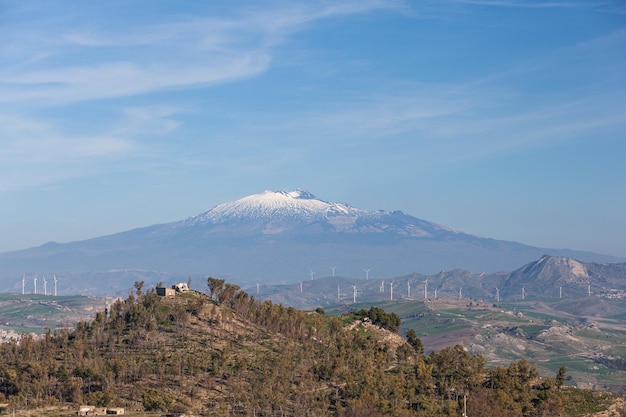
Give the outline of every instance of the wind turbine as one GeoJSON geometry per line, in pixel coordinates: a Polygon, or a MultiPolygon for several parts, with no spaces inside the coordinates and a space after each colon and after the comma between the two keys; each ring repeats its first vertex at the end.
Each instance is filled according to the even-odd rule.
{"type": "Polygon", "coordinates": [[[496,293],[496,301],[499,302],[500,302],[500,296],[498,287],[495,287],[496,293]]]}
{"type": "Polygon", "coordinates": [[[44,295],[47,295],[47,280],[45,279],[45,275],[42,277],[43,281],[44,295]]]}
{"type": "Polygon", "coordinates": [[[256,293],[259,294],[260,289],[260,285],[258,281],[257,280],[256,287],[256,293]]]}
{"type": "Polygon", "coordinates": [[[410,280],[408,280],[407,283],[407,298],[410,298],[411,297],[411,293],[410,280]]]}
{"type": "Polygon", "coordinates": [[[390,285],[390,300],[393,300],[393,282],[391,282],[390,285]]]}
{"type": "Polygon", "coordinates": [[[58,282],[56,275],[53,276],[54,282],[54,296],[57,296],[57,280],[58,282]]]}
{"type": "Polygon", "coordinates": [[[311,282],[314,278],[315,272],[311,270],[310,275],[311,282]]]}
{"type": "Polygon", "coordinates": [[[562,298],[562,286],[560,286],[559,289],[559,298],[562,298]]]}
{"type": "Polygon", "coordinates": [[[525,289],[526,288],[522,287],[522,300],[525,300],[525,289]]]}
{"type": "Polygon", "coordinates": [[[588,291],[588,296],[591,296],[591,286],[592,285],[588,284],[588,289],[587,293],[588,291]]]}
{"type": "Polygon", "coordinates": [[[384,279],[381,283],[381,285],[379,291],[380,293],[384,293],[384,279]]]}
{"type": "Polygon", "coordinates": [[[370,273],[371,269],[363,269],[364,273],[365,271],[366,276],[366,280],[370,279],[369,278],[369,271],[370,273]]]}
{"type": "Polygon", "coordinates": [[[434,298],[437,299],[437,288],[435,288],[434,293],[434,298]]]}
{"type": "Polygon", "coordinates": [[[335,271],[336,267],[334,266],[330,266],[330,268],[332,271],[332,277],[335,277],[335,271]]]}
{"type": "Polygon", "coordinates": [[[423,280],[424,286],[424,299],[427,299],[428,297],[428,292],[427,287],[428,283],[428,279],[427,278],[424,282],[423,280]]]}
{"type": "Polygon", "coordinates": [[[463,299],[462,298],[462,287],[460,287],[459,290],[459,300],[463,299]]]}
{"type": "Polygon", "coordinates": [[[300,291],[302,294],[303,290],[303,284],[301,280],[300,285],[300,291]]]}
{"type": "Polygon", "coordinates": [[[341,300],[340,287],[338,283],[337,288],[337,296],[338,300],[341,300]]]}
{"type": "Polygon", "coordinates": [[[22,295],[26,294],[25,293],[25,275],[24,273],[22,280],[22,295]]]}
{"type": "Polygon", "coordinates": [[[37,294],[37,275],[35,275],[34,280],[34,294],[37,294]]]}
{"type": "Polygon", "coordinates": [[[357,304],[356,303],[357,293],[357,286],[355,285],[353,285],[353,303],[357,304]]]}

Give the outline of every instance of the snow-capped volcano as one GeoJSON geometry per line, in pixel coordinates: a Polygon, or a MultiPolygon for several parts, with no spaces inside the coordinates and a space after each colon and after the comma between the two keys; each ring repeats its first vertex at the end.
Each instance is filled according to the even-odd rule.
{"type": "Polygon", "coordinates": [[[262,193],[248,196],[232,202],[220,204],[206,212],[188,219],[189,223],[208,222],[217,224],[233,220],[249,220],[253,219],[262,220],[291,219],[298,219],[306,221],[314,221],[326,219],[337,215],[358,217],[368,215],[367,211],[354,208],[342,203],[330,203],[319,199],[307,191],[298,190],[290,192],[280,191],[266,191],[262,193]]]}
{"type": "MultiPolygon", "coordinates": [[[[0,279],[21,276],[28,271],[59,275],[64,272],[90,277],[89,271],[126,270],[164,271],[171,275],[208,274],[240,282],[262,279],[268,281],[297,282],[313,270],[328,271],[328,265],[335,265],[339,275],[359,277],[364,269],[371,269],[379,276],[392,276],[414,272],[431,273],[459,268],[475,271],[509,270],[536,259],[546,253],[586,260],[606,262],[611,258],[582,252],[531,247],[519,243],[485,238],[465,233],[412,216],[401,211],[370,211],[353,207],[347,204],[327,202],[306,191],[267,191],[218,205],[203,213],[180,221],[134,229],[117,234],[61,244],[51,243],[34,248],[0,254],[0,279]]],[[[89,285],[110,285],[103,282],[95,282],[89,285]]]]}
{"type": "Polygon", "coordinates": [[[293,191],[266,191],[262,193],[248,196],[232,202],[220,204],[205,212],[184,221],[185,226],[237,224],[246,223],[255,225],[249,230],[260,231],[264,234],[276,234],[303,228],[310,232],[316,231],[355,233],[359,232],[393,234],[404,236],[425,237],[433,237],[441,233],[459,233],[458,231],[410,216],[400,211],[389,212],[383,211],[370,211],[356,208],[343,203],[333,203],[322,200],[307,191],[297,190],[293,191]]]}

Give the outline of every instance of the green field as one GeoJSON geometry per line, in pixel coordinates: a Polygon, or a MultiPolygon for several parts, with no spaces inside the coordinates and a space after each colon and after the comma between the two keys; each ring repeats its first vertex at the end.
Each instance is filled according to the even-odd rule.
{"type": "Polygon", "coordinates": [[[48,329],[70,326],[81,320],[88,320],[94,317],[95,313],[104,309],[111,301],[103,298],[80,296],[58,296],[26,294],[0,294],[0,329],[7,331],[12,330],[17,333],[31,333],[42,334],[48,329]]]}

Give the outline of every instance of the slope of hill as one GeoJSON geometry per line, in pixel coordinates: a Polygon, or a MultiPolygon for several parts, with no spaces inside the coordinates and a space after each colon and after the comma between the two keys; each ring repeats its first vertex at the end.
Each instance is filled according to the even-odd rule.
{"type": "Polygon", "coordinates": [[[573,382],[585,387],[601,387],[621,393],[626,392],[626,350],[622,349],[626,342],[626,283],[625,264],[593,264],[560,257],[544,256],[510,273],[474,274],[464,270],[456,270],[428,276],[416,274],[388,279],[357,279],[341,277],[327,277],[317,280],[282,286],[260,286],[256,296],[302,308],[321,306],[334,313],[345,313],[372,306],[379,306],[402,317],[404,330],[412,328],[422,337],[426,349],[437,349],[462,344],[473,352],[483,354],[491,365],[505,364],[514,359],[533,358],[545,375],[555,371],[555,363],[567,363],[573,382]]]}
{"type": "Polygon", "coordinates": [[[0,344],[0,401],[16,408],[29,408],[31,414],[42,415],[42,407],[47,407],[49,416],[69,413],[58,409],[70,401],[69,411],[83,404],[155,412],[192,413],[198,415],[284,416],[423,416],[461,416],[465,397],[470,415],[550,416],[557,415],[571,416],[607,408],[615,400],[610,394],[561,388],[565,377],[564,369],[559,371],[556,379],[538,377],[535,368],[526,361],[515,362],[507,367],[487,369],[481,356],[471,356],[460,346],[422,356],[419,340],[410,334],[409,343],[375,324],[394,315],[375,308],[356,316],[329,317],[320,312],[306,312],[252,299],[235,286],[213,278],[209,283],[211,298],[194,292],[178,294],[171,298],[159,298],[153,290],[143,291],[143,283],[136,285],[137,291],[124,301],[118,301],[106,312],[97,314],[94,321],[78,324],[74,332],[60,330],[38,341],[25,338],[18,344],[0,344]],[[485,414],[484,404],[489,404],[489,413],[485,414]]]}
{"type": "Polygon", "coordinates": [[[426,352],[436,351],[459,344],[464,346],[470,353],[482,355],[490,366],[506,365],[513,361],[524,359],[535,362],[541,375],[554,375],[560,366],[568,367],[568,383],[579,387],[605,389],[621,395],[626,392],[626,301],[605,299],[593,297],[552,302],[523,301],[494,304],[471,299],[389,300],[372,303],[349,304],[326,309],[329,314],[346,313],[373,305],[398,315],[402,321],[402,333],[412,328],[421,339],[426,352]]]}
{"type": "Polygon", "coordinates": [[[537,248],[518,243],[478,237],[420,219],[398,211],[369,211],[355,208],[346,204],[325,202],[304,191],[284,192],[265,192],[228,203],[221,204],[206,212],[181,221],[136,229],[113,235],[62,244],[53,242],[34,248],[0,254],[0,289],[9,292],[18,292],[22,274],[51,273],[72,278],[72,289],[84,294],[124,293],[138,278],[154,284],[161,280],[178,279],[207,274],[217,275],[242,284],[250,284],[259,280],[265,283],[296,282],[309,275],[310,271],[327,271],[330,265],[336,265],[344,276],[362,276],[364,268],[372,268],[378,276],[395,276],[417,271],[428,274],[459,268],[477,272],[484,271],[511,270],[546,253],[573,257],[585,261],[609,262],[617,260],[611,257],[583,252],[537,248]],[[136,271],[134,279],[128,280],[124,271],[136,271]],[[99,274],[108,274],[106,282],[95,277],[99,274]]]}

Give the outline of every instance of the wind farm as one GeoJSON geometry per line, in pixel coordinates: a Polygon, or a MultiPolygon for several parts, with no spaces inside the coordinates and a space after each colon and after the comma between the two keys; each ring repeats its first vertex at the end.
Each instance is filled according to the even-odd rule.
{"type": "MultiPolygon", "coordinates": [[[[32,279],[33,285],[32,289],[32,293],[27,291],[28,290],[26,284],[27,278],[27,274],[22,274],[21,285],[21,295],[32,294],[37,295],[38,293],[37,285],[38,279],[38,273],[35,273],[32,279]]],[[[58,294],[58,279],[56,275],[57,274],[53,274],[53,285],[54,285],[52,294],[48,294],[48,286],[47,288],[48,281],[43,273],[41,280],[42,286],[43,296],[48,296],[52,295],[56,297],[58,294]]],[[[39,293],[41,296],[41,291],[39,293]]]]}

